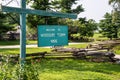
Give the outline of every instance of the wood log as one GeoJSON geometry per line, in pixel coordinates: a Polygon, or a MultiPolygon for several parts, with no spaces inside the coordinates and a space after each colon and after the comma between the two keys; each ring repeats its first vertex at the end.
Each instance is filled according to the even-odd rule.
{"type": "Polygon", "coordinates": [[[47,52],[38,52],[38,53],[26,54],[26,57],[35,56],[39,56],[44,57],[47,52]]]}
{"type": "Polygon", "coordinates": [[[86,56],[101,56],[110,57],[114,57],[116,55],[112,52],[107,52],[95,51],[90,51],[86,53],[86,56]]]}

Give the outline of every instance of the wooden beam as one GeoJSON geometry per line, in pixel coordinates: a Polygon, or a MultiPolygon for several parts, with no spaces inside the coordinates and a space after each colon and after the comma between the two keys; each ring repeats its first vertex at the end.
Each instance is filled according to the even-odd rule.
{"type": "Polygon", "coordinates": [[[69,18],[76,19],[77,18],[77,14],[65,13],[56,12],[52,11],[48,10],[50,11],[40,10],[26,9],[22,8],[10,7],[5,6],[1,6],[0,11],[7,12],[13,12],[20,13],[33,14],[44,16],[51,16],[58,17],[69,18]]]}

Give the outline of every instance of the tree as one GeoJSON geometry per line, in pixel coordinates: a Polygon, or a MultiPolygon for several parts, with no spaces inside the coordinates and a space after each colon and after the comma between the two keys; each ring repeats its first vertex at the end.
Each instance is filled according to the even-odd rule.
{"type": "Polygon", "coordinates": [[[113,6],[114,10],[115,9],[117,8],[119,12],[120,10],[120,0],[109,0],[109,4],[113,6]]]}
{"type": "Polygon", "coordinates": [[[63,25],[67,25],[68,27],[68,36],[70,40],[72,38],[71,35],[72,34],[77,34],[78,28],[78,27],[80,24],[78,20],[67,19],[69,18],[66,19],[62,18],[64,19],[59,19],[58,23],[59,21],[59,24],[63,25]]]}
{"type": "Polygon", "coordinates": [[[115,29],[117,30],[116,37],[117,39],[119,35],[118,36],[119,31],[120,21],[120,0],[109,0],[109,4],[113,6],[112,17],[112,22],[113,26],[114,26],[119,29],[115,29]]]}
{"type": "MultiPolygon", "coordinates": [[[[74,13],[78,14],[84,11],[83,7],[81,6],[83,5],[79,5],[74,9],[72,9],[72,6],[75,4],[77,4],[77,2],[75,2],[79,0],[77,0],[56,0],[52,1],[53,6],[54,4],[53,9],[60,12],[69,13],[74,13]]],[[[58,21],[60,25],[61,24],[68,25],[69,29],[69,39],[71,39],[71,34],[77,33],[78,29],[78,27],[80,24],[78,20],[74,20],[74,21],[71,19],[67,19],[63,18],[61,19],[60,17],[58,21]]]]}
{"type": "MultiPolygon", "coordinates": [[[[71,13],[76,12],[74,13],[79,13],[83,11],[82,5],[79,6],[78,5],[76,9],[72,9],[72,5],[77,2],[74,2],[78,0],[27,0],[27,3],[32,3],[31,8],[43,10],[56,11],[67,13],[71,13]]],[[[33,28],[35,29],[33,30],[37,30],[34,28],[37,28],[38,25],[45,24],[49,24],[47,25],[55,24],[53,25],[60,24],[58,25],[63,24],[66,22],[62,23],[62,22],[67,20],[65,18],[61,18],[42,16],[32,15],[28,15],[27,19],[27,23],[28,27],[33,28]]],[[[33,35],[36,34],[38,32],[34,33],[34,34],[32,32],[33,35]]]]}
{"type": "Polygon", "coordinates": [[[118,38],[119,28],[120,30],[120,28],[112,23],[112,15],[108,13],[107,12],[104,16],[105,19],[101,20],[99,24],[99,26],[101,29],[101,31],[100,32],[105,36],[111,39],[114,38],[118,38]]]}
{"type": "Polygon", "coordinates": [[[92,19],[86,20],[86,18],[79,18],[79,20],[81,24],[79,27],[79,31],[78,29],[79,32],[82,37],[92,37],[94,35],[94,31],[97,30],[97,23],[92,19]]]}
{"type": "Polygon", "coordinates": [[[81,35],[76,37],[79,37],[84,38],[84,37],[88,38],[86,37],[92,37],[94,35],[94,31],[97,30],[97,24],[94,20],[90,19],[91,20],[86,20],[86,18],[79,18],[79,20],[63,19],[64,20],[60,21],[61,23],[59,24],[64,24],[62,25],[67,24],[69,27],[69,39],[72,39],[74,37],[70,35],[77,34],[81,35]]]}
{"type": "MultiPolygon", "coordinates": [[[[32,28],[32,27],[36,28],[38,26],[36,25],[44,24],[48,24],[49,22],[49,17],[45,16],[33,15],[28,15],[27,19],[28,21],[27,22],[28,26],[32,28]]],[[[32,3],[31,8],[33,8],[39,10],[51,10],[50,5],[51,5],[49,1],[51,0],[29,0],[26,2],[31,3],[32,3]]]]}
{"type": "Polygon", "coordinates": [[[15,13],[6,13],[8,22],[14,26],[14,25],[17,26],[19,25],[20,27],[20,19],[19,14],[15,13]]]}
{"type": "MultiPolygon", "coordinates": [[[[51,17],[47,17],[47,16],[32,15],[30,14],[27,16],[27,25],[29,27],[27,32],[27,34],[29,34],[28,36],[32,36],[32,37],[35,37],[37,35],[37,27],[38,25],[48,24],[51,23],[52,20],[50,19],[51,17]],[[34,30],[31,34],[31,30],[34,30]],[[31,28],[31,29],[30,29],[31,28]],[[30,31],[29,30],[30,30],[30,31]]],[[[27,0],[28,5],[30,2],[31,6],[30,7],[34,9],[37,9],[37,10],[51,10],[50,5],[52,5],[50,4],[50,0],[27,0]]]]}
{"type": "Polygon", "coordinates": [[[14,29],[13,25],[11,24],[8,18],[8,15],[6,14],[4,14],[0,12],[0,41],[3,37],[3,34],[9,31],[14,29]]]}
{"type": "Polygon", "coordinates": [[[119,38],[120,33],[119,35],[120,31],[120,11],[114,10],[112,14],[112,23],[114,27],[117,27],[115,28],[116,32],[115,31],[116,35],[115,38],[119,38]]]}
{"type": "MultiPolygon", "coordinates": [[[[76,9],[72,9],[72,5],[76,3],[77,0],[27,0],[28,3],[32,3],[32,4],[31,8],[43,10],[56,11],[54,10],[66,13],[78,13],[79,15],[79,13],[84,11],[82,7],[82,5],[78,5],[76,9]]],[[[46,16],[42,17],[44,16],[29,15],[28,16],[28,26],[33,27],[37,26],[35,27],[37,27],[38,24],[59,24],[58,20],[62,18],[48,17],[46,16]]]]}
{"type": "Polygon", "coordinates": [[[68,13],[74,13],[78,14],[84,11],[84,7],[83,9],[82,5],[78,5],[75,9],[72,9],[72,6],[75,4],[77,4],[77,2],[75,2],[79,0],[54,0],[53,2],[52,0],[52,4],[55,5],[54,8],[55,9],[61,12],[68,13]]]}

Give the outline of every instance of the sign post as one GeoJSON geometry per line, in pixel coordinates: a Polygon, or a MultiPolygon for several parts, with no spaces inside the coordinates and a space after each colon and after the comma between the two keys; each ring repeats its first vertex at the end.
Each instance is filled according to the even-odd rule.
{"type": "Polygon", "coordinates": [[[20,38],[20,58],[21,62],[19,63],[24,64],[25,59],[26,55],[26,14],[34,14],[44,16],[51,16],[58,17],[69,18],[76,19],[77,17],[77,15],[75,14],[63,13],[50,11],[38,10],[26,9],[26,0],[21,0],[21,8],[11,7],[4,6],[0,5],[0,11],[5,12],[13,12],[21,14],[20,15],[20,27],[21,25],[20,29],[21,27],[20,38]]]}
{"type": "MultiPolygon", "coordinates": [[[[20,61],[21,65],[23,65],[25,60],[26,54],[26,13],[20,13],[20,29],[21,27],[20,36],[20,61]]],[[[21,9],[25,9],[26,7],[26,0],[21,0],[21,9]]]]}

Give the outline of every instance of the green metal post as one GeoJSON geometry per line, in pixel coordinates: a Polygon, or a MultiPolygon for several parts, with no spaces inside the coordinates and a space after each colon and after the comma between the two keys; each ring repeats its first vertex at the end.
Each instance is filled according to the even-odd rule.
{"type": "MultiPolygon", "coordinates": [[[[23,65],[25,61],[26,53],[26,13],[20,13],[20,29],[21,27],[20,36],[20,61],[21,65],[23,65]]],[[[21,8],[25,9],[26,7],[26,0],[21,0],[21,8]]]]}

